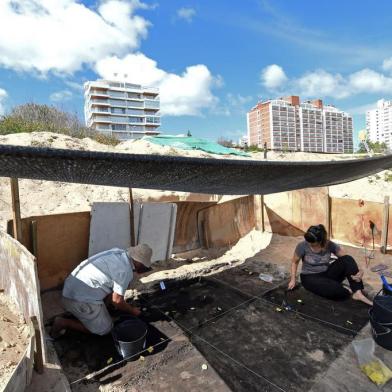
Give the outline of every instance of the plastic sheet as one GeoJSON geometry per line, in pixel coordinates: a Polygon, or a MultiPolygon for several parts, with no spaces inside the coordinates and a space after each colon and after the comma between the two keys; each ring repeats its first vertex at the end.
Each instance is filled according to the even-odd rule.
{"type": "Polygon", "coordinates": [[[386,384],[392,377],[392,371],[378,358],[374,355],[375,345],[374,340],[369,338],[364,340],[354,341],[353,340],[352,344],[356,353],[360,367],[363,373],[374,383],[378,386],[382,386],[386,384]]]}

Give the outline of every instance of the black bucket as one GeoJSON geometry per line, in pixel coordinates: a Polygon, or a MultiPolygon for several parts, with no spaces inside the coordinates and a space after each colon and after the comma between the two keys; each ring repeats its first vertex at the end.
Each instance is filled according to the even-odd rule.
{"type": "Polygon", "coordinates": [[[382,323],[375,318],[374,309],[369,309],[369,316],[372,329],[372,334],[375,342],[379,345],[388,350],[392,350],[392,320],[388,323],[382,323]]]}
{"type": "Polygon", "coordinates": [[[382,288],[383,294],[383,295],[388,296],[392,296],[392,291],[385,285],[383,285],[383,290],[382,288]]]}
{"type": "Polygon", "coordinates": [[[373,301],[373,317],[378,323],[382,324],[387,323],[387,324],[392,323],[392,296],[390,295],[376,295],[373,301]]]}
{"type": "Polygon", "coordinates": [[[115,343],[116,348],[119,354],[125,359],[130,361],[138,359],[138,355],[134,355],[142,352],[145,348],[146,343],[147,327],[144,322],[137,318],[128,318],[115,325],[112,331],[112,335],[115,343]]]}

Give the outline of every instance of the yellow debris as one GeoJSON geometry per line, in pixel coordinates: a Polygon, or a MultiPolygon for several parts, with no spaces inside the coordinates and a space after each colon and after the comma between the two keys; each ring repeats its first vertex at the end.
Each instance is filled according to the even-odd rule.
{"type": "Polygon", "coordinates": [[[392,378],[392,372],[386,365],[379,361],[372,361],[364,365],[361,366],[361,370],[368,376],[370,380],[376,384],[377,386],[383,385],[387,382],[392,378]]]}
{"type": "Polygon", "coordinates": [[[283,311],[282,310],[280,307],[276,307],[276,311],[279,312],[283,311]]]}
{"type": "Polygon", "coordinates": [[[141,355],[140,356],[139,360],[142,361],[146,360],[145,359],[145,357],[141,355]]]}
{"type": "Polygon", "coordinates": [[[107,360],[107,364],[109,364],[113,362],[113,358],[111,357],[107,360]]]}
{"type": "Polygon", "coordinates": [[[147,348],[147,350],[150,354],[153,353],[154,349],[151,345],[150,347],[147,348]]]}

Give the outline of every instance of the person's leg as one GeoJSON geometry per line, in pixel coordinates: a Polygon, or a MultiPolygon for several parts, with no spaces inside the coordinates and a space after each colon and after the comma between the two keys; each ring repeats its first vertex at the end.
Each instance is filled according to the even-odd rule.
{"type": "Polygon", "coordinates": [[[113,324],[112,320],[104,303],[93,304],[89,303],[80,302],[63,297],[62,301],[65,309],[74,315],[79,320],[59,319],[56,324],[53,325],[53,332],[54,334],[62,329],[69,328],[81,332],[93,333],[99,335],[105,335],[111,331],[113,324]]]}
{"type": "Polygon", "coordinates": [[[77,331],[84,333],[91,333],[79,320],[75,319],[69,319],[61,317],[56,317],[53,323],[51,331],[51,337],[56,339],[65,333],[65,330],[69,329],[77,331]]]}
{"type": "Polygon", "coordinates": [[[362,281],[355,281],[351,276],[358,274],[359,270],[358,266],[355,260],[349,255],[344,256],[340,257],[330,265],[327,271],[327,276],[332,279],[342,282],[346,277],[350,285],[351,291],[355,292],[358,290],[363,290],[364,287],[362,281]]]}
{"type": "Polygon", "coordinates": [[[312,292],[317,295],[330,299],[335,300],[345,299],[345,298],[349,297],[350,293],[347,289],[342,286],[341,283],[326,276],[326,274],[301,274],[301,282],[304,288],[312,292]]]}
{"type": "Polygon", "coordinates": [[[344,256],[340,257],[330,265],[327,272],[327,276],[332,279],[338,282],[342,282],[346,277],[351,287],[352,293],[352,298],[363,302],[369,305],[372,305],[372,302],[364,295],[362,291],[364,287],[362,280],[358,281],[355,280],[351,277],[357,275],[359,270],[358,266],[355,260],[349,255],[344,256]]]}

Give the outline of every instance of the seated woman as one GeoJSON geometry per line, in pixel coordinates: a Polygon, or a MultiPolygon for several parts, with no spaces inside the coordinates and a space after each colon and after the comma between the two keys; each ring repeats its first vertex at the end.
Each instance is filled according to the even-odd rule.
{"type": "Polygon", "coordinates": [[[364,295],[362,291],[364,287],[362,281],[363,271],[359,271],[356,261],[350,256],[345,254],[340,246],[332,241],[328,240],[326,229],[322,224],[315,226],[311,226],[304,235],[305,241],[300,242],[296,248],[292,259],[291,274],[291,278],[288,287],[289,291],[296,286],[296,275],[299,261],[302,259],[302,268],[300,276],[301,282],[304,288],[318,295],[329,299],[336,300],[344,299],[351,295],[353,299],[361,301],[372,306],[372,302],[364,295]],[[351,290],[343,286],[342,283],[347,277],[351,290]],[[338,257],[335,260],[331,259],[331,253],[338,257]]]}

